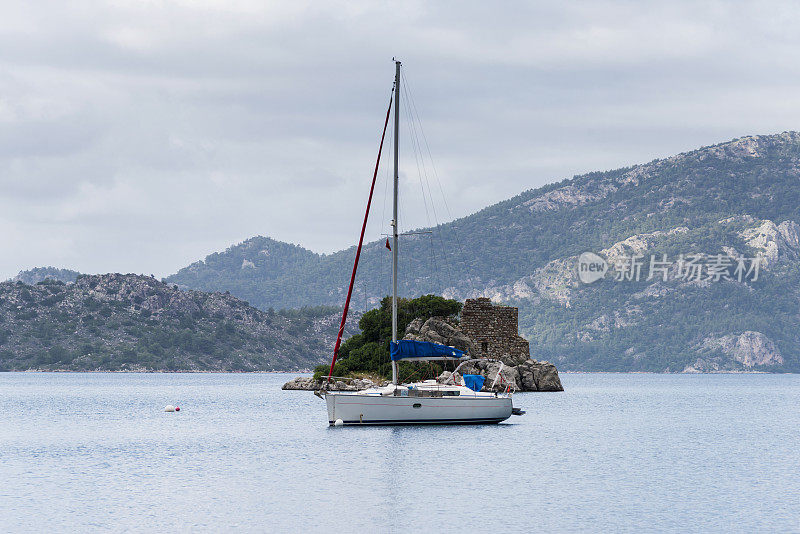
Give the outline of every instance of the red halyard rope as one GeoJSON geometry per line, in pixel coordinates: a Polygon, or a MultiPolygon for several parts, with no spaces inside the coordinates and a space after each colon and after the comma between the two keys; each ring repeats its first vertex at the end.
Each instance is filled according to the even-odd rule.
{"type": "MultiPolygon", "coordinates": [[[[371,186],[367,205],[356,254],[345,304],[334,350],[333,357],[329,372],[328,380],[330,381],[338,354],[349,308],[353,288],[362,247],[375,185],[379,167],[382,150],[389,119],[392,105],[391,95],[389,105],[387,112],[376,163],[371,186]]],[[[395,91],[393,87],[392,93],[395,91]]]]}

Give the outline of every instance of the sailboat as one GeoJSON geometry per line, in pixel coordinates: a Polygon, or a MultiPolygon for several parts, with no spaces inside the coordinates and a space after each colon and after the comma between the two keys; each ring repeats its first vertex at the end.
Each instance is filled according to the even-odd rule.
{"type": "MultiPolygon", "coordinates": [[[[394,171],[392,237],[392,339],[390,346],[392,380],[389,385],[357,391],[335,391],[324,388],[316,393],[326,401],[329,425],[346,425],[447,424],[501,423],[513,414],[518,415],[525,413],[513,407],[511,392],[502,393],[482,392],[484,377],[475,375],[464,375],[461,383],[439,383],[436,379],[406,384],[398,384],[398,361],[415,361],[468,360],[468,355],[455,348],[434,343],[398,339],[398,256],[399,252],[398,207],[399,176],[398,172],[399,122],[401,62],[395,61],[395,76],[393,92],[394,104],[394,171]]],[[[329,384],[340,345],[350,301],[377,175],[392,103],[390,99],[369,198],[339,331],[327,383],[329,384]]]]}

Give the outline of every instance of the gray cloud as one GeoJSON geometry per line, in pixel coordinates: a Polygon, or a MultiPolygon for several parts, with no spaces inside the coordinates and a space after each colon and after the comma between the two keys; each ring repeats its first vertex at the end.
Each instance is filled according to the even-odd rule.
{"type": "MultiPolygon", "coordinates": [[[[402,58],[450,210],[437,206],[437,220],[461,216],[522,191],[583,172],[618,167],[749,134],[796,129],[800,119],[800,35],[796,31],[800,10],[792,2],[574,2],[561,4],[521,2],[230,2],[212,1],[21,2],[5,5],[0,25],[0,230],[0,276],[7,277],[26,267],[49,264],[90,272],[127,271],[166,275],[208,253],[259,233],[328,253],[354,242],[393,75],[392,55],[402,58]]],[[[415,163],[404,133],[404,220],[407,227],[427,225],[415,163]]],[[[386,225],[381,182],[369,237],[376,238],[386,225]]]]}

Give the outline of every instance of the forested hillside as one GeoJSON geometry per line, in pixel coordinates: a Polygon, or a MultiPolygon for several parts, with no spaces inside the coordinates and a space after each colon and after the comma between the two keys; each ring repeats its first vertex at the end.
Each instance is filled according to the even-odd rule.
{"type": "MultiPolygon", "coordinates": [[[[433,235],[408,236],[402,243],[400,294],[409,297],[432,293],[458,299],[480,295],[520,307],[520,331],[530,339],[533,357],[553,359],[561,369],[679,371],[750,370],[800,370],[800,148],[800,133],[789,132],[777,135],[746,137],[644,164],[611,171],[591,173],[526,192],[467,217],[432,229],[433,235]],[[676,262],[667,281],[657,277],[647,280],[649,266],[644,266],[640,280],[615,281],[613,268],[598,282],[583,285],[576,276],[578,255],[595,251],[617,268],[626,256],[640,254],[646,263],[651,256],[666,254],[671,259],[700,253],[704,264],[721,253],[732,262],[743,256],[765,258],[757,280],[710,280],[705,272],[697,280],[682,277],[676,262]]],[[[258,236],[191,265],[169,278],[172,283],[205,290],[227,290],[261,308],[341,303],[354,250],[324,255],[258,236]]],[[[388,290],[389,264],[382,240],[366,244],[354,296],[357,303],[369,298],[374,306],[388,290]]]]}
{"type": "MultiPolygon", "coordinates": [[[[82,275],[69,284],[50,279],[31,285],[20,282],[0,283],[0,370],[30,370],[117,371],[123,370],[212,371],[273,371],[307,369],[330,358],[339,323],[340,310],[332,307],[318,307],[276,312],[258,310],[230,294],[183,291],[147,276],[109,274],[92,276],[82,275]]],[[[346,332],[354,332],[358,317],[356,312],[346,332]]]]}

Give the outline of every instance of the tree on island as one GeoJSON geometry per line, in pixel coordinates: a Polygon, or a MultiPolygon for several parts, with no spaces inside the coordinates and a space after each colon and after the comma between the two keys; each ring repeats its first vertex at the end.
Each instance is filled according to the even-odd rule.
{"type": "MultiPolygon", "coordinates": [[[[389,379],[391,375],[391,365],[389,357],[389,345],[392,334],[392,299],[388,296],[382,299],[380,307],[364,313],[359,322],[360,333],[349,338],[341,345],[336,363],[332,374],[339,377],[356,376],[374,376],[389,379]]],[[[402,338],[409,323],[415,319],[420,318],[424,321],[431,317],[444,317],[456,322],[462,307],[461,302],[434,295],[426,295],[413,299],[398,299],[398,337],[402,338]]],[[[399,366],[399,378],[404,381],[418,370],[414,365],[403,361],[399,366]]],[[[330,369],[330,365],[320,365],[315,368],[314,379],[327,376],[330,369]]],[[[433,372],[438,372],[440,368],[434,364],[433,372]]]]}

